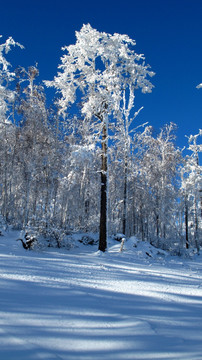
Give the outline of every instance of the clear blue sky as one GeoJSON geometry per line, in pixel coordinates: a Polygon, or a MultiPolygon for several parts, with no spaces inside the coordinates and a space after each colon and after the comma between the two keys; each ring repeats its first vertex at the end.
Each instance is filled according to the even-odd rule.
{"type": "Polygon", "coordinates": [[[31,1],[27,0],[9,1],[0,1],[0,34],[4,36],[2,41],[10,36],[25,46],[25,50],[15,49],[10,53],[9,58],[13,66],[19,65],[27,67],[38,62],[41,80],[52,80],[55,74],[62,55],[61,47],[75,43],[75,31],[80,29],[84,23],[89,23],[98,30],[110,33],[118,33],[127,34],[137,42],[136,52],[144,54],[152,69],[157,75],[151,80],[155,86],[152,94],[140,95],[136,96],[137,108],[145,106],[137,119],[138,124],[148,121],[156,130],[171,121],[178,125],[178,139],[177,144],[181,147],[187,143],[184,135],[195,134],[202,125],[202,89],[197,90],[195,86],[202,82],[202,0],[104,0],[100,1],[78,0],[37,0],[31,1]]]}

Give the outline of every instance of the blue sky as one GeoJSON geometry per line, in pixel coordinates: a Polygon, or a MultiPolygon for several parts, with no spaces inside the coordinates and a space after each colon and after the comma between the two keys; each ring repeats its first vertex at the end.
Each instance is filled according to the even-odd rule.
{"type": "Polygon", "coordinates": [[[26,47],[24,50],[14,49],[8,58],[14,67],[18,65],[26,67],[33,65],[37,62],[40,73],[40,80],[52,80],[55,74],[62,55],[61,47],[75,43],[75,31],[80,30],[83,24],[90,23],[96,30],[114,33],[128,34],[131,38],[136,40],[136,52],[144,54],[147,62],[156,74],[152,81],[155,87],[152,94],[143,95],[138,93],[136,97],[136,109],[144,105],[144,108],[137,118],[137,125],[147,121],[153,126],[155,131],[171,121],[176,123],[178,127],[177,136],[177,144],[181,147],[187,144],[186,135],[197,133],[202,126],[202,89],[197,90],[195,86],[202,82],[202,0],[127,0],[123,1],[115,0],[90,1],[86,0],[37,0],[33,1],[23,0],[5,2],[0,0],[0,11],[1,15],[0,32],[4,41],[9,35],[26,47]]]}

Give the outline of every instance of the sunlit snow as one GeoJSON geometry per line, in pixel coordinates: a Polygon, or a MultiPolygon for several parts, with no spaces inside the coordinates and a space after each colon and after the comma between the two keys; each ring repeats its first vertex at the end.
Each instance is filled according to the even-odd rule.
{"type": "Polygon", "coordinates": [[[52,360],[96,360],[147,359],[202,360],[202,256],[194,255],[189,258],[172,257],[146,243],[137,242],[134,238],[125,242],[124,250],[120,252],[120,243],[111,240],[107,253],[99,253],[96,246],[80,246],[69,251],[58,249],[27,251],[23,249],[21,243],[15,241],[19,234],[11,231],[0,238],[0,360],[37,360],[41,359],[52,360]]]}

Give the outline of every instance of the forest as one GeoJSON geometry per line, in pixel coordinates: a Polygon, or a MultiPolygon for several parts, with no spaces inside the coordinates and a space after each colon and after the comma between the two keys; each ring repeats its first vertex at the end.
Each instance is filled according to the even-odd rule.
{"type": "Polygon", "coordinates": [[[107,238],[119,234],[128,238],[133,235],[140,239],[165,250],[178,253],[193,247],[199,252],[202,241],[202,168],[200,160],[202,130],[188,136],[186,152],[176,146],[176,124],[172,121],[161,128],[157,134],[153,132],[152,124],[136,125],[136,118],[142,109],[136,109],[135,97],[137,92],[150,93],[153,87],[151,79],[155,74],[146,63],[143,55],[135,52],[135,41],[124,35],[99,32],[87,24],[76,34],[76,44],[62,48],[63,53],[57,74],[53,80],[38,82],[39,70],[37,64],[26,69],[20,66],[15,70],[7,59],[7,53],[16,46],[23,47],[10,38],[0,44],[0,220],[2,224],[34,234],[40,243],[40,236],[45,239],[47,246],[67,247],[71,246],[71,234],[78,232],[86,234],[97,234],[98,248],[104,252],[107,248],[107,238]],[[55,90],[51,105],[47,105],[47,92],[50,87],[55,90]]]}

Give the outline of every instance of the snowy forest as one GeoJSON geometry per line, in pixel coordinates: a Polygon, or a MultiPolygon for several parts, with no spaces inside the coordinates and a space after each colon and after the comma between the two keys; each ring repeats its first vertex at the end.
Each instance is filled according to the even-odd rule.
{"type": "Polygon", "coordinates": [[[187,149],[181,149],[176,146],[176,125],[172,118],[170,124],[164,124],[157,134],[153,132],[152,124],[147,123],[137,126],[136,119],[142,109],[136,106],[136,92],[149,93],[153,90],[152,79],[155,74],[146,63],[144,55],[135,53],[135,42],[126,35],[109,34],[95,30],[88,23],[77,33],[75,44],[64,47],[55,78],[38,82],[39,70],[37,64],[26,69],[20,66],[14,69],[7,59],[7,53],[23,46],[10,37],[6,41],[1,38],[0,49],[0,205],[1,223],[16,229],[35,234],[39,242],[42,237],[48,246],[67,247],[71,246],[71,234],[78,232],[86,234],[86,238],[92,234],[97,234],[98,249],[104,252],[107,248],[107,237],[121,234],[127,238],[134,235],[139,239],[162,249],[177,252],[194,247],[198,252],[202,243],[202,170],[200,160],[202,129],[196,134],[187,134],[187,149]],[[54,99],[47,105],[48,88],[54,89],[54,99]]]}

